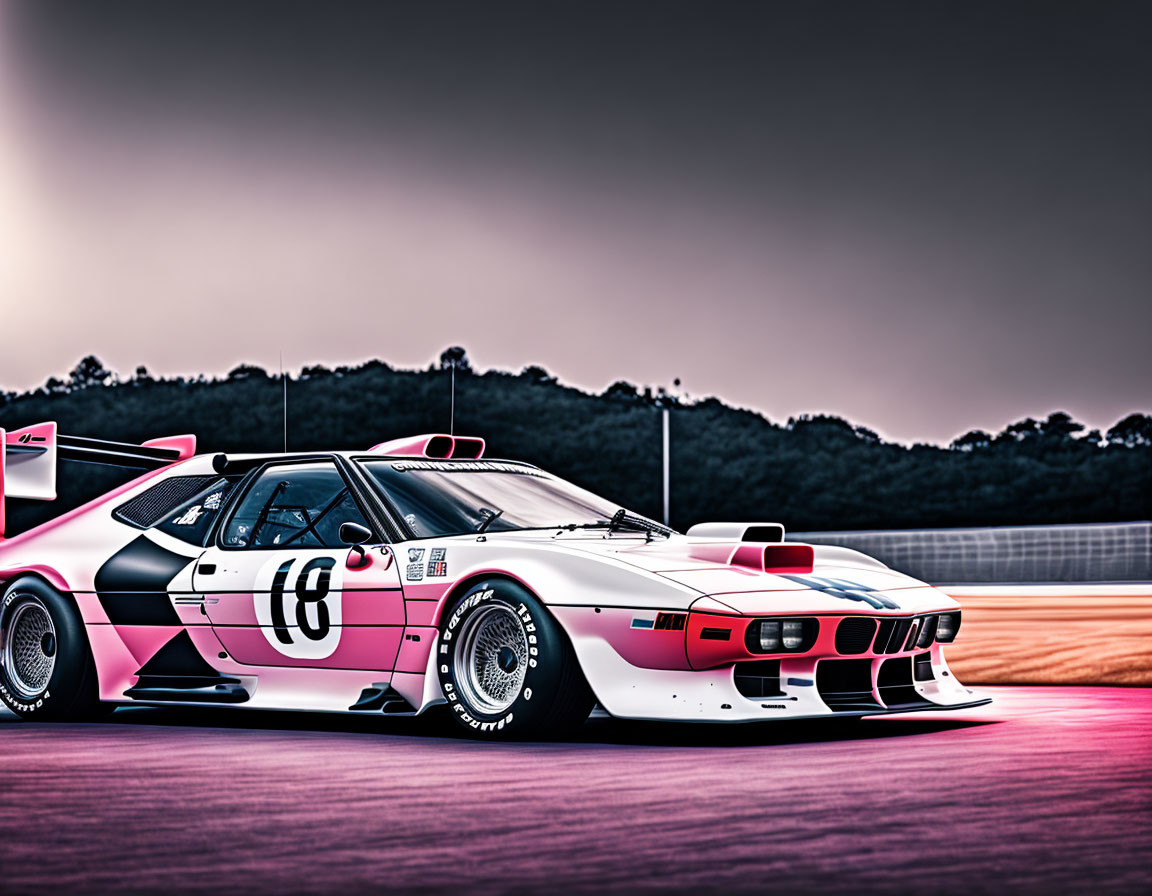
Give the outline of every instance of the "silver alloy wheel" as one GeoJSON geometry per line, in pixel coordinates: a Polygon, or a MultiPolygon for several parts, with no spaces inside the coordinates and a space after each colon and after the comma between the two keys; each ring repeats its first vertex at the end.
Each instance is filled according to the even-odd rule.
{"type": "Polygon", "coordinates": [[[3,642],[3,662],[12,689],[22,698],[28,700],[37,698],[46,690],[54,669],[57,650],[56,631],[47,607],[35,596],[25,594],[20,596],[11,608],[0,635],[3,642]]]}
{"type": "Polygon", "coordinates": [[[467,703],[476,711],[490,715],[502,713],[515,702],[523,686],[528,667],[529,653],[527,634],[518,614],[510,607],[497,603],[490,603],[480,608],[464,620],[454,658],[455,680],[467,703]]]}

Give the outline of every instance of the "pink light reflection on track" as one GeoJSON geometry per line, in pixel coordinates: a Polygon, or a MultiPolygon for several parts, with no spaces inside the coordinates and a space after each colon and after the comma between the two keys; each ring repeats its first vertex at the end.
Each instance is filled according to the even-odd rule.
{"type": "Polygon", "coordinates": [[[284,713],[131,710],[102,725],[0,724],[4,787],[0,789],[0,859],[7,888],[203,890],[240,885],[250,892],[323,892],[346,887],[625,892],[641,887],[680,891],[762,892],[767,880],[779,892],[968,892],[1139,891],[1146,881],[1152,799],[1152,690],[1112,688],[987,688],[995,703],[972,711],[873,718],[855,726],[776,725],[751,728],[589,723],[577,743],[496,744],[461,741],[433,723],[284,713]]]}

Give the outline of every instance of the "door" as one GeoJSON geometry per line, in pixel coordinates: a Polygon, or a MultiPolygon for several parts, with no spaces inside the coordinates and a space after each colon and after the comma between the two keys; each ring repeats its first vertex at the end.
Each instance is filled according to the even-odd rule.
{"type": "Polygon", "coordinates": [[[339,540],[340,524],[351,522],[371,528],[341,472],[332,461],[275,463],[259,473],[223,524],[214,546],[208,548],[194,567],[193,588],[204,595],[206,615],[230,657],[243,664],[391,671],[402,638],[405,615],[398,567],[387,547],[368,547],[362,557],[339,540]]]}

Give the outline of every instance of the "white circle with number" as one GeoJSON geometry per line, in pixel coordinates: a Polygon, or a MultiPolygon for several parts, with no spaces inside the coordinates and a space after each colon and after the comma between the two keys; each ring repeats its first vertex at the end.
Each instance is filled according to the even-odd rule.
{"type": "Polygon", "coordinates": [[[260,571],[256,579],[253,596],[255,612],[261,631],[272,647],[285,656],[302,659],[323,659],[332,655],[339,643],[342,621],[341,605],[343,564],[329,556],[288,556],[278,553],[260,571]]]}

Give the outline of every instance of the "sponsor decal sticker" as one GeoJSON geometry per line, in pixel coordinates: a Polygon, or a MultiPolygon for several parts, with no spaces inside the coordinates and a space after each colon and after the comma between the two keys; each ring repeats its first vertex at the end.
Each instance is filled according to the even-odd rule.
{"type": "Polygon", "coordinates": [[[446,548],[432,548],[429,553],[429,561],[427,565],[427,577],[443,577],[447,575],[446,548]]]}
{"type": "Polygon", "coordinates": [[[410,563],[417,563],[421,561],[425,550],[424,548],[409,548],[408,553],[408,559],[410,563]]]}
{"type": "Polygon", "coordinates": [[[410,581],[418,581],[423,579],[424,567],[422,563],[418,562],[413,563],[409,563],[406,570],[406,578],[410,581]]]}
{"type": "Polygon", "coordinates": [[[630,627],[634,629],[653,629],[655,624],[655,618],[633,618],[630,627]]]}
{"type": "Polygon", "coordinates": [[[182,515],[176,518],[172,521],[173,525],[186,526],[194,525],[203,512],[201,505],[193,505],[182,515]]]}

